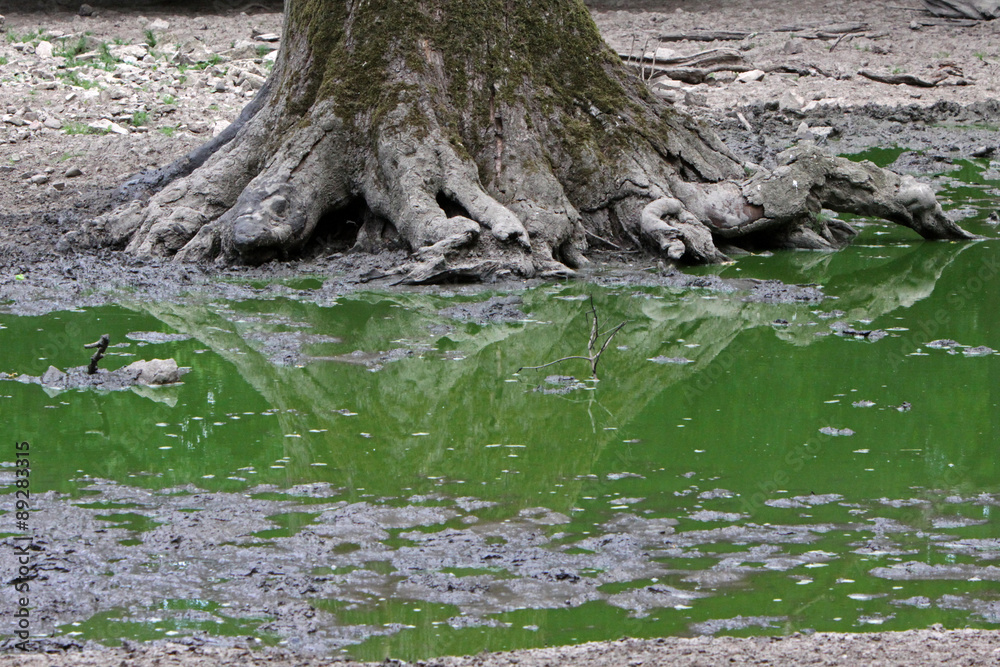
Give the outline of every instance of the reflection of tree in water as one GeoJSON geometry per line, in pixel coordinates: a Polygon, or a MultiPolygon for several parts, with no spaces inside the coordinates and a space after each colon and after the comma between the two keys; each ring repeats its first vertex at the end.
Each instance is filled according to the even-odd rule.
{"type": "MultiPolygon", "coordinates": [[[[605,427],[624,427],[665,391],[687,400],[712,400],[713,385],[699,375],[722,355],[743,331],[769,329],[776,318],[788,319],[793,325],[775,330],[779,337],[800,346],[814,342],[817,327],[804,326],[816,304],[781,305],[747,302],[743,297],[697,290],[565,288],[549,285],[525,293],[523,307],[533,322],[482,326],[443,319],[436,311],[452,302],[430,294],[358,295],[330,308],[286,300],[236,304],[230,309],[208,304],[138,303],[131,305],[196,338],[228,362],[277,411],[283,433],[303,434],[284,445],[297,481],[310,462],[323,458],[340,470],[334,483],[396,495],[401,487],[426,488],[430,476],[467,482],[449,486],[448,495],[478,495],[480,483],[497,484],[514,508],[545,502],[554,509],[569,509],[577,495],[574,478],[600,471],[599,459],[619,470],[627,466],[619,432],[605,427]],[[586,303],[572,298],[593,291],[604,321],[631,320],[603,361],[602,379],[593,390],[558,397],[531,391],[546,373],[511,375],[519,367],[581,352],[587,343],[586,303]],[[374,352],[403,346],[422,351],[424,358],[388,363],[378,372],[335,362],[311,362],[300,368],[273,364],[266,351],[266,333],[288,328],[274,323],[308,323],[292,330],[343,337],[336,354],[359,350],[374,352]],[[687,364],[656,364],[649,358],[687,356],[687,364]],[[465,358],[447,360],[435,347],[451,348],[465,358]],[[567,495],[541,497],[557,483],[567,495]],[[334,411],[345,408],[360,415],[348,419],[334,411]],[[683,347],[677,339],[698,343],[698,347],[683,347]],[[309,429],[328,429],[320,436],[308,433],[309,429]],[[361,430],[371,431],[371,440],[358,436],[361,430]],[[527,445],[514,451],[503,445],[527,445]]],[[[834,306],[849,311],[848,318],[874,318],[927,297],[951,260],[967,246],[952,244],[922,244],[879,266],[830,277],[830,285],[839,297],[834,306]]],[[[587,376],[587,362],[564,363],[558,372],[587,376]]]]}

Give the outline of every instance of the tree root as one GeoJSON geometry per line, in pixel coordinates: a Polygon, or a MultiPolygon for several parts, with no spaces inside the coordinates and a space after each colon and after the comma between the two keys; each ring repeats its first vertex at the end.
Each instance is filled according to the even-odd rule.
{"type": "MultiPolygon", "coordinates": [[[[307,29],[295,33],[296,21],[316,20],[299,0],[289,0],[288,32],[271,79],[233,125],[213,141],[163,169],[132,179],[121,191],[129,202],[66,236],[59,249],[113,245],[135,255],[172,258],[177,261],[257,264],[296,257],[319,235],[330,232],[358,251],[406,245],[411,260],[392,273],[399,282],[416,283],[520,277],[566,277],[587,262],[588,236],[614,248],[649,251],[672,262],[709,263],[728,261],[718,245],[830,249],[842,246],[855,233],[846,223],[820,220],[822,208],[883,218],[910,227],[927,238],[973,238],[945,217],[928,186],[870,165],[828,156],[811,147],[787,151],[779,167],[745,178],[744,165],[703,124],[656,101],[601,42],[583,6],[560,9],[562,35],[587,53],[556,50],[551,42],[532,44],[531,58],[557,73],[572,66],[577,75],[540,81],[505,81],[506,64],[483,70],[481,61],[524,47],[519,21],[534,25],[538,14],[518,6],[493,27],[498,44],[468,43],[468,63],[446,67],[441,47],[429,39],[393,42],[393,54],[378,53],[380,73],[364,75],[378,94],[363,104],[345,97],[347,72],[362,72],[373,56],[352,36],[343,66],[326,70],[307,29]],[[465,65],[468,76],[463,90],[453,79],[465,65]]],[[[351,21],[383,20],[368,3],[348,3],[351,21]]],[[[740,56],[723,50],[700,55],[728,62],[740,56]]],[[[447,11],[434,0],[417,1],[426,11],[447,11]]]]}

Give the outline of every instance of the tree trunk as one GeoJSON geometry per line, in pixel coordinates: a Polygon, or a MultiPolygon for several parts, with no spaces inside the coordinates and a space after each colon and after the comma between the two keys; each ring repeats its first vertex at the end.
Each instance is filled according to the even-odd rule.
{"type": "Polygon", "coordinates": [[[258,263],[297,255],[316,238],[335,239],[369,251],[400,244],[412,251],[412,261],[398,271],[410,282],[517,275],[564,275],[584,262],[589,238],[650,250],[673,260],[710,263],[726,260],[719,244],[819,248],[839,247],[854,231],[842,223],[832,226],[817,217],[822,207],[887,217],[932,238],[966,238],[970,235],[946,220],[928,187],[867,164],[859,165],[808,150],[790,154],[780,169],[747,177],[746,167],[702,124],[655,98],[604,43],[581,0],[287,0],[282,49],[269,82],[228,132],[178,162],[128,184],[131,194],[150,192],[73,234],[67,245],[124,245],[130,253],[173,257],[179,260],[258,263]]]}

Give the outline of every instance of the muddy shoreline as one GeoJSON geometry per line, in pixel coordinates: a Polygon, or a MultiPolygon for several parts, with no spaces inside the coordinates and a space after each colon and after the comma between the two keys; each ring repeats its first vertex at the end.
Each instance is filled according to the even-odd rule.
{"type": "MultiPolygon", "coordinates": [[[[653,585],[608,596],[578,573],[592,567],[612,573],[606,581],[625,582],[658,575],[661,569],[634,539],[672,531],[672,522],[622,514],[595,553],[570,555],[546,547],[545,527],[557,526],[567,518],[540,507],[503,523],[482,521],[474,498],[398,498],[353,502],[340,497],[342,490],[316,485],[252,488],[243,493],[208,492],[192,486],[154,491],[93,479],[80,481],[86,495],[75,499],[52,492],[37,497],[36,580],[46,592],[34,619],[37,634],[123,608],[148,621],[156,598],[190,599],[212,586],[218,608],[175,610],[184,620],[233,623],[228,636],[195,632],[173,644],[165,640],[106,648],[67,634],[31,641],[35,654],[21,654],[10,639],[1,646],[0,665],[207,664],[318,665],[360,639],[400,629],[337,625],[331,613],[306,602],[315,597],[357,601],[397,583],[394,573],[405,573],[406,592],[413,599],[453,604],[463,609],[451,627],[470,627],[519,604],[547,608],[563,598],[575,605],[599,598],[635,613],[684,601],[689,592],[653,585]],[[267,516],[299,512],[318,515],[316,522],[265,545],[254,534],[276,529],[267,516]],[[439,572],[445,563],[470,569],[488,562],[519,573],[512,581],[485,574],[457,577],[439,572]],[[186,565],[150,571],[143,565],[164,552],[186,565]],[[381,542],[392,531],[410,543],[392,550],[381,542]],[[112,524],[100,516],[116,508],[131,516],[112,524]],[[455,525],[445,536],[419,529],[455,525]],[[315,573],[313,563],[335,564],[331,572],[315,573]],[[261,634],[277,646],[263,646],[249,635],[261,634]]],[[[229,269],[135,259],[111,250],[65,255],[57,250],[62,235],[109,207],[115,187],[129,174],[167,161],[200,144],[239,110],[248,88],[220,70],[191,78],[143,81],[153,92],[131,98],[96,96],[90,106],[64,100],[78,90],[67,88],[36,59],[5,44],[12,68],[25,75],[0,91],[0,110],[25,122],[0,124],[0,158],[0,309],[19,316],[109,304],[127,292],[150,300],[291,298],[322,304],[359,289],[388,289],[392,279],[369,279],[393,268],[403,254],[366,255],[317,248],[307,260],[229,269]],[[39,110],[66,124],[151,115],[148,127],[126,127],[126,134],[72,134],[44,125],[39,110]],[[282,281],[322,275],[319,289],[292,289],[282,281]]],[[[994,40],[1000,25],[911,27],[912,11],[870,6],[862,1],[809,5],[815,22],[863,18],[874,28],[834,53],[829,44],[811,41],[788,47],[788,38],[763,31],[802,4],[771,0],[746,9],[708,1],[692,12],[684,2],[669,0],[655,12],[601,10],[594,15],[608,40],[620,50],[670,29],[734,25],[761,28],[762,36],[734,45],[760,64],[790,52],[825,71],[844,70],[837,78],[768,76],[753,85],[729,81],[679,87],[680,104],[712,125],[734,150],[754,162],[771,167],[778,152],[805,137],[801,128],[831,128],[820,144],[839,154],[899,146],[896,168],[925,178],[971,156],[992,157],[1000,150],[994,127],[1000,121],[994,40]],[[954,60],[975,80],[969,86],[917,90],[859,80],[850,68],[919,69],[954,60]],[[776,102],[790,88],[817,105],[791,111],[776,102]]],[[[1000,631],[931,629],[896,633],[818,634],[751,638],[713,637],[715,631],[780,632],[780,618],[741,616],[705,630],[705,637],[630,640],[422,661],[424,665],[576,664],[838,664],[915,665],[994,662],[1000,654],[1000,631]]],[[[214,15],[180,14],[158,7],[147,12],[103,10],[87,22],[70,12],[43,18],[47,26],[69,34],[86,26],[103,39],[141,40],[152,20],[166,21],[165,42],[201,35],[221,52],[256,32],[280,29],[280,14],[240,12],[228,3],[214,15]]],[[[597,283],[704,287],[773,303],[823,301],[821,289],[750,280],[736,282],[686,275],[640,255],[594,250],[600,267],[582,277],[597,283]]],[[[777,544],[809,544],[809,525],[735,527],[727,539],[777,544]]],[[[462,294],[523,290],[535,281],[448,288],[462,294]]],[[[39,26],[39,14],[7,14],[6,26],[22,33],[39,26]]],[[[254,48],[231,56],[251,75],[265,64],[254,48]]],[[[802,564],[808,555],[787,557],[778,549],[761,558],[779,569],[802,564]]],[[[994,608],[968,599],[969,610],[995,619],[994,608]]],[[[0,552],[0,571],[12,572],[14,551],[0,552]]],[[[281,348],[275,355],[294,360],[297,350],[281,348]]],[[[682,548],[698,549],[697,537],[689,536],[682,548]]],[[[455,317],[491,317],[486,309],[455,317]]],[[[9,624],[13,609],[3,608],[0,617],[9,624]]]]}

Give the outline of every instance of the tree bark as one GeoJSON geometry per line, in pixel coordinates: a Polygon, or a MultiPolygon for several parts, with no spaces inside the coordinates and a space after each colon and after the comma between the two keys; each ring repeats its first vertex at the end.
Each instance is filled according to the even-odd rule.
{"type": "Polygon", "coordinates": [[[71,235],[64,246],[115,245],[135,254],[173,257],[177,260],[258,263],[297,256],[317,237],[338,238],[365,250],[405,244],[413,259],[398,271],[408,282],[567,274],[586,261],[587,236],[689,262],[726,261],[717,243],[837,248],[851,233],[845,224],[834,229],[817,218],[820,206],[887,216],[931,238],[969,238],[968,234],[945,218],[928,187],[866,165],[860,172],[848,162],[807,150],[788,157],[786,167],[748,180],[744,164],[703,124],[657,99],[605,45],[581,0],[288,0],[281,51],[269,82],[229,131],[177,163],[128,183],[130,202],[71,235]],[[793,197],[794,203],[759,196],[761,190],[793,197]],[[779,186],[801,172],[803,189],[779,186]]]}

